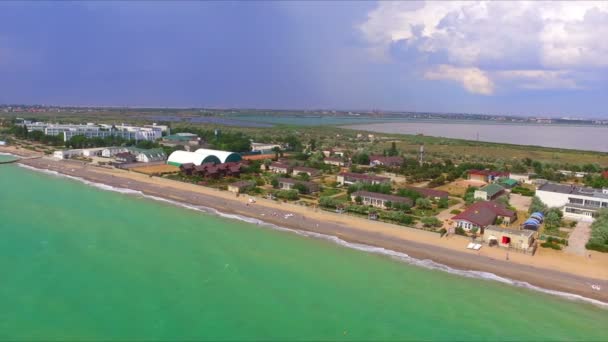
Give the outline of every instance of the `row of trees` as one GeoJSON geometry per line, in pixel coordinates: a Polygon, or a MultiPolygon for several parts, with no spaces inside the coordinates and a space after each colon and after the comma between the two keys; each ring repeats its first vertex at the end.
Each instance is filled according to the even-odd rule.
{"type": "Polygon", "coordinates": [[[599,212],[597,217],[591,227],[591,235],[589,240],[586,246],[587,249],[594,250],[602,252],[608,252],[608,209],[604,209],[599,212]]]}

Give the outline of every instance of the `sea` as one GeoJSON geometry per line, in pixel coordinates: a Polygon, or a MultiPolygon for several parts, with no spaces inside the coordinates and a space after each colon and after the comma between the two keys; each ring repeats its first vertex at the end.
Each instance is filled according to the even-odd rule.
{"type": "Polygon", "coordinates": [[[608,309],[598,304],[545,293],[479,277],[465,277],[424,266],[425,262],[414,264],[403,256],[338,243],[338,239],[305,236],[277,227],[255,224],[216,213],[190,209],[144,196],[133,191],[86,183],[54,174],[35,171],[12,164],[0,164],[0,340],[146,341],[195,340],[267,341],[312,340],[334,341],[407,340],[608,340],[608,309]]]}
{"type": "Polygon", "coordinates": [[[367,123],[363,125],[348,125],[344,127],[383,133],[406,134],[419,134],[438,137],[472,140],[487,142],[538,146],[591,151],[608,152],[608,126],[577,125],[559,124],[537,124],[497,123],[479,120],[471,121],[438,121],[402,120],[388,123],[384,122],[367,123]]]}

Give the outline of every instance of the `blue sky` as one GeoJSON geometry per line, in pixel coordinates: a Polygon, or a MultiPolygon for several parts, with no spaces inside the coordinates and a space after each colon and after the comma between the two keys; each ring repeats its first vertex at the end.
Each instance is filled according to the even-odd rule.
{"type": "Polygon", "coordinates": [[[565,3],[551,2],[309,2],[270,2],[0,2],[0,103],[29,103],[81,105],[178,106],[224,107],[373,109],[557,116],[608,116],[608,2],[565,3]]]}

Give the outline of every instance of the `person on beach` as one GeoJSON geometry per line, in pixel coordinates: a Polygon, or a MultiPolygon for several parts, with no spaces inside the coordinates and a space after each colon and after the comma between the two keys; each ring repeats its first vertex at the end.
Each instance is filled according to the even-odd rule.
{"type": "Polygon", "coordinates": [[[508,262],[509,258],[509,254],[507,251],[506,255],[506,259],[508,262]]]}

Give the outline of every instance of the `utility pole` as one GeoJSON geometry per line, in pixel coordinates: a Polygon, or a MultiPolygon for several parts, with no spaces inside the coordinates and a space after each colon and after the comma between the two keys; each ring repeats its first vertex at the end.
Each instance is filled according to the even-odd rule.
{"type": "Polygon", "coordinates": [[[424,146],[422,143],[419,148],[419,162],[420,166],[422,166],[424,161],[424,146]]]}

